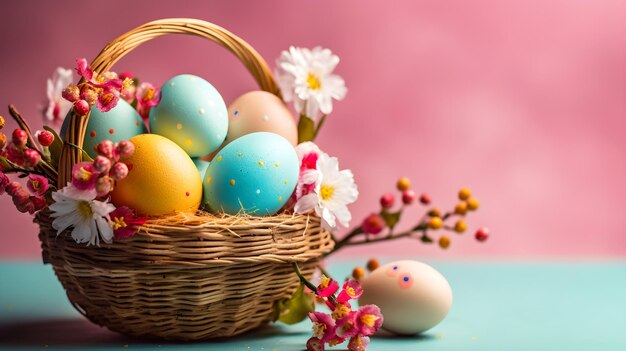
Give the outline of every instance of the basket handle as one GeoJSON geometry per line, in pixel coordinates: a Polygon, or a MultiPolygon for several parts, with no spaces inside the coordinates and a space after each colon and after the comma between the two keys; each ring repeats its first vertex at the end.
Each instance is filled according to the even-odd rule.
{"type": "MultiPolygon", "coordinates": [[[[208,39],[217,43],[231,52],[241,61],[256,80],[260,88],[280,97],[280,92],[274,80],[270,69],[258,52],[242,39],[222,27],[202,20],[183,18],[171,18],[153,21],[140,26],[120,36],[107,45],[92,62],[91,66],[94,72],[102,73],[108,71],[118,60],[141,44],[152,39],[168,34],[182,34],[193,35],[208,39]]],[[[84,116],[79,116],[72,111],[70,115],[70,124],[63,138],[67,141],[63,147],[59,162],[58,183],[58,189],[66,185],[71,179],[71,172],[74,165],[82,161],[82,152],[75,145],[82,147],[85,135],[89,113],[84,116]]]]}

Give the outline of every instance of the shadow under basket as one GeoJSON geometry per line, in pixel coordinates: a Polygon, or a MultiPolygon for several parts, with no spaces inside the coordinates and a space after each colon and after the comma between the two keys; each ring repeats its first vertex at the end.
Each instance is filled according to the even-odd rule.
{"type": "Polygon", "coordinates": [[[323,254],[331,251],[334,244],[328,232],[321,230],[319,218],[314,216],[285,214],[267,217],[184,215],[149,220],[135,236],[98,247],[75,243],[67,231],[58,236],[52,228],[49,213],[41,213],[35,220],[39,223],[44,262],[51,264],[70,301],[79,312],[95,323],[122,334],[176,340],[197,340],[234,336],[253,329],[272,319],[275,302],[290,297],[299,284],[291,262],[298,262],[304,274],[310,277],[323,254]]]}

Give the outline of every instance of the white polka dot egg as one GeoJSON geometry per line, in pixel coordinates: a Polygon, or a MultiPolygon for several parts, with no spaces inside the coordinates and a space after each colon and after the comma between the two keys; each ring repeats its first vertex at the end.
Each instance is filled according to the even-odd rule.
{"type": "Polygon", "coordinates": [[[441,322],[447,314],[452,304],[452,291],[445,277],[429,265],[417,261],[403,260],[390,263],[379,267],[362,281],[364,291],[359,300],[359,305],[374,304],[380,307],[384,317],[382,328],[398,334],[413,335],[426,331],[441,322]]]}
{"type": "Polygon", "coordinates": [[[158,105],[152,108],[149,115],[151,133],[162,135],[178,144],[190,157],[199,157],[210,153],[218,148],[222,143],[227,135],[228,125],[227,109],[224,100],[216,89],[207,81],[194,75],[184,74],[173,77],[161,87],[161,99],[158,105]]]}
{"type": "Polygon", "coordinates": [[[289,141],[277,134],[265,132],[258,132],[245,135],[236,139],[224,147],[213,159],[206,171],[203,182],[203,201],[205,207],[213,212],[222,212],[230,214],[247,213],[257,215],[272,215],[285,205],[294,190],[299,175],[299,162],[294,148],[289,141]]]}

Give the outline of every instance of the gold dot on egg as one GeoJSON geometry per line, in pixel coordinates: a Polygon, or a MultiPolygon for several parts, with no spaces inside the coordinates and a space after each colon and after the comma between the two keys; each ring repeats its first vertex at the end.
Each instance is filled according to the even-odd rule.
{"type": "Polygon", "coordinates": [[[192,81],[196,79],[195,77],[191,76],[187,78],[189,79],[188,80],[192,81]]]}
{"type": "Polygon", "coordinates": [[[187,139],[186,141],[185,139],[185,144],[186,146],[190,146],[192,145],[192,141],[191,139],[187,139]]]}
{"type": "Polygon", "coordinates": [[[211,183],[212,182],[212,178],[210,177],[207,178],[207,183],[211,183]]]}
{"type": "Polygon", "coordinates": [[[281,165],[277,162],[273,165],[275,165],[275,167],[279,167],[281,165]]]}
{"type": "Polygon", "coordinates": [[[243,155],[243,153],[242,152],[238,152],[237,155],[238,157],[242,157],[243,155]]]}
{"type": "Polygon", "coordinates": [[[236,184],[235,180],[233,179],[230,180],[230,185],[233,186],[236,184]]]}
{"type": "Polygon", "coordinates": [[[258,161],[258,165],[262,167],[264,166],[264,162],[262,161],[258,161]]]}
{"type": "Polygon", "coordinates": [[[473,336],[472,335],[471,340],[475,340],[473,341],[477,340],[477,336],[473,336]]]}
{"type": "Polygon", "coordinates": [[[176,126],[177,129],[180,130],[184,127],[183,126],[181,123],[178,123],[176,126]]]}
{"type": "Polygon", "coordinates": [[[283,201],[283,197],[281,195],[278,199],[279,202],[282,202],[283,201]]]}
{"type": "Polygon", "coordinates": [[[205,112],[204,108],[201,108],[198,110],[199,114],[204,114],[205,112]]]}
{"type": "Polygon", "coordinates": [[[221,155],[217,157],[216,161],[219,162],[222,160],[222,156],[221,155]]]}
{"type": "Polygon", "coordinates": [[[285,180],[284,183],[286,185],[289,183],[288,180],[285,180]]]}

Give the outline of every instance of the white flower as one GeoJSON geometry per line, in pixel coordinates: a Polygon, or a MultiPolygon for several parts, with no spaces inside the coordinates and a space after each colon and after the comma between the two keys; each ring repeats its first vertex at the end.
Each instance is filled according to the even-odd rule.
{"type": "Polygon", "coordinates": [[[304,182],[313,181],[315,185],[314,191],[303,196],[297,201],[294,210],[298,213],[305,213],[314,210],[317,215],[321,217],[324,228],[333,229],[337,227],[337,222],[347,228],[351,219],[351,214],[347,206],[356,201],[358,194],[358,190],[354,180],[353,173],[349,170],[339,170],[337,158],[328,156],[327,154],[321,154],[318,159],[317,164],[317,169],[311,169],[303,172],[302,177],[304,182]]]}
{"type": "Polygon", "coordinates": [[[46,119],[60,125],[72,106],[72,103],[62,98],[62,93],[63,89],[72,83],[72,70],[58,67],[51,78],[47,80],[47,94],[48,102],[45,114],[46,119]]]}
{"type": "Polygon", "coordinates": [[[293,102],[298,113],[303,113],[311,119],[316,119],[319,111],[326,115],[332,113],[332,99],[342,100],[347,92],[344,81],[340,76],[331,73],[339,62],[339,58],[328,49],[317,47],[311,50],[303,48],[290,47],[289,51],[283,51],[277,61],[276,78],[285,102],[293,102]]]}
{"type": "Polygon", "coordinates": [[[73,227],[71,234],[72,238],[78,243],[88,243],[88,245],[99,245],[99,236],[101,236],[103,241],[111,244],[113,236],[113,230],[109,223],[110,221],[109,213],[115,210],[115,206],[105,201],[104,202],[95,200],[96,196],[96,190],[79,190],[72,185],[68,185],[62,189],[51,194],[55,202],[48,207],[54,212],[51,216],[55,218],[52,224],[53,228],[57,230],[57,235],[69,227],[73,227]]]}

